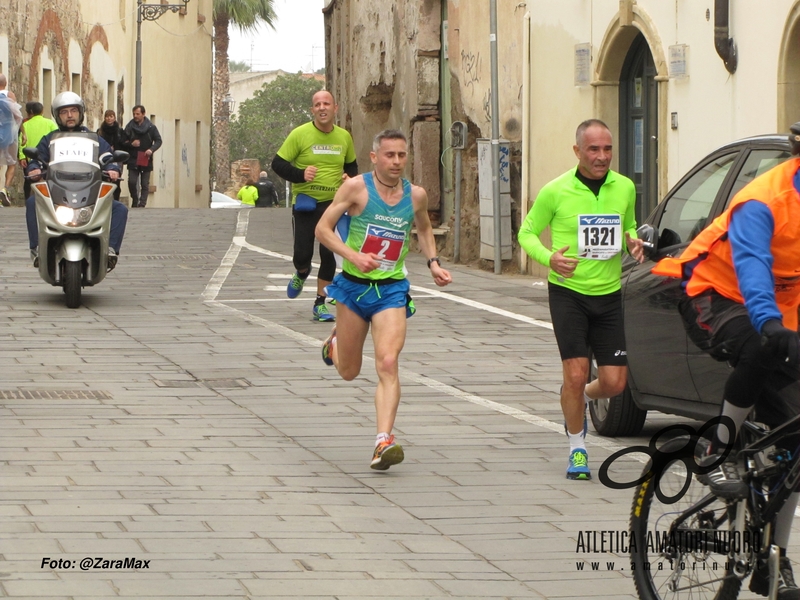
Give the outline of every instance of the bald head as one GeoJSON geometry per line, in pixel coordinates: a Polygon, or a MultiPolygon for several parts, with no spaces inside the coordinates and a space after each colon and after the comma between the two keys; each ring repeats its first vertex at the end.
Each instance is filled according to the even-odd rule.
{"type": "Polygon", "coordinates": [[[320,130],[327,133],[331,132],[334,127],[334,120],[338,107],[335,102],[333,95],[328,90],[322,90],[315,93],[312,98],[312,102],[311,111],[315,126],[320,130]]]}
{"type": "Polygon", "coordinates": [[[5,89],[7,86],[8,81],[6,75],[2,73],[0,73],[0,89],[5,89]]]}

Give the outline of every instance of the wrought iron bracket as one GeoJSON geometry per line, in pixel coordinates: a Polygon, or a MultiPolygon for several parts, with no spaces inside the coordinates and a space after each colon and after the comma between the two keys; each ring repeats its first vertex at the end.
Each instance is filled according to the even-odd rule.
{"type": "Polygon", "coordinates": [[[140,4],[139,7],[142,20],[155,21],[168,11],[174,12],[179,12],[182,14],[186,14],[187,10],[187,5],[190,0],[182,0],[183,4],[140,4]]]}

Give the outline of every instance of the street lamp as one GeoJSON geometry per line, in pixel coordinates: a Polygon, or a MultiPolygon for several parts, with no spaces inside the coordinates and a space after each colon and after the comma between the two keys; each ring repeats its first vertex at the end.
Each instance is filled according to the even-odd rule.
{"type": "Polygon", "coordinates": [[[190,0],[180,0],[184,4],[145,4],[143,0],[137,0],[137,26],[135,80],[135,105],[141,105],[141,78],[142,56],[141,26],[143,20],[155,21],[168,11],[175,13],[186,14],[187,10],[186,6],[190,0]]]}
{"type": "Polygon", "coordinates": [[[225,106],[227,119],[231,119],[230,118],[235,108],[236,101],[229,92],[222,101],[223,105],[225,106]]]}

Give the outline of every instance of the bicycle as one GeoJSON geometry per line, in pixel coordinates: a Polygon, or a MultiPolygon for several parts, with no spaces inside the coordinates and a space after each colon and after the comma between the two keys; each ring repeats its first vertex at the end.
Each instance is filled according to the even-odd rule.
{"type": "Polygon", "coordinates": [[[772,525],[774,518],[790,494],[800,489],[800,462],[797,449],[787,451],[780,445],[800,429],[800,414],[773,430],[748,420],[742,427],[732,455],[749,489],[747,497],[733,500],[718,497],[691,475],[699,471],[695,457],[701,456],[708,442],[699,436],[683,436],[668,441],[659,448],[660,454],[674,457],[664,459],[660,471],[652,455],[636,488],[630,520],[631,562],[636,589],[641,600],[667,600],[694,599],[735,600],[739,595],[744,580],[765,563],[770,568],[768,598],[777,598],[778,547],[772,544],[772,525]]]}

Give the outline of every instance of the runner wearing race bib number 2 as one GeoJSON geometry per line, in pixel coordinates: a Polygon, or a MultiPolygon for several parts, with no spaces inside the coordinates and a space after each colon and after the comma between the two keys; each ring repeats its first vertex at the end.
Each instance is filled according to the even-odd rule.
{"type": "Polygon", "coordinates": [[[405,340],[407,318],[413,315],[415,309],[408,293],[410,288],[404,264],[408,249],[412,226],[416,226],[420,249],[427,258],[433,280],[439,287],[451,283],[451,274],[440,266],[431,224],[427,212],[428,204],[426,191],[402,178],[408,157],[406,136],[399,131],[387,130],[376,135],[370,155],[375,171],[347,180],[339,189],[330,208],[323,214],[316,229],[317,239],[343,259],[342,270],[326,288],[327,294],[336,301],[337,325],[323,344],[322,357],[325,364],[335,366],[342,379],[350,381],[360,374],[364,343],[371,326],[375,352],[375,363],[379,381],[375,396],[377,435],[370,468],[384,470],[404,460],[404,450],[394,440],[392,432],[400,400],[399,355],[405,340]],[[350,221],[344,240],[340,239],[335,230],[342,217],[350,221]]]}
{"type": "Polygon", "coordinates": [[[539,193],[518,234],[520,245],[533,259],[551,268],[548,277],[551,315],[564,373],[561,401],[570,448],[567,479],[591,479],[585,443],[587,427],[586,404],[594,399],[612,397],[622,393],[626,385],[627,365],[621,301],[621,255],[624,250],[641,262],[643,258],[642,242],[635,237],[635,188],[632,180],[609,169],[612,156],[612,135],[603,121],[592,119],[579,124],[573,149],[579,161],[578,166],[545,185],[539,193]],[[598,365],[598,378],[587,385],[590,350],[598,365]],[[543,244],[539,235],[549,226],[552,239],[552,249],[543,244]]]}

